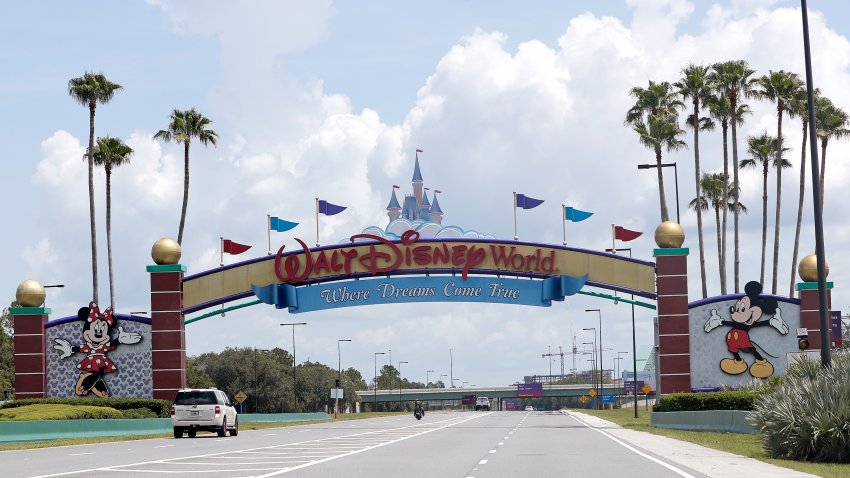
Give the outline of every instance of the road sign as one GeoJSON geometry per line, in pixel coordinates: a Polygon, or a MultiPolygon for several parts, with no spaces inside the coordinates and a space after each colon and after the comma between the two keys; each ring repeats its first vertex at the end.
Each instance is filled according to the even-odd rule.
{"type": "Polygon", "coordinates": [[[462,395],[461,405],[475,405],[476,403],[476,395],[462,395]]]}
{"type": "Polygon", "coordinates": [[[506,410],[516,410],[517,406],[517,403],[513,401],[507,401],[506,400],[505,405],[506,410]]]}
{"type": "Polygon", "coordinates": [[[614,401],[614,395],[602,395],[602,402],[605,403],[613,403],[614,401]]]}
{"type": "Polygon", "coordinates": [[[648,384],[644,384],[644,385],[642,388],[642,390],[644,394],[648,394],[652,391],[652,387],[648,384]]]}
{"type": "Polygon", "coordinates": [[[586,403],[588,400],[587,396],[583,396],[585,395],[581,396],[579,400],[582,402],[580,403],[586,403]]]}
{"type": "Polygon", "coordinates": [[[627,394],[632,394],[636,389],[640,391],[645,384],[644,380],[637,380],[636,387],[635,386],[635,381],[630,380],[626,380],[624,383],[624,389],[627,394]]]}
{"type": "Polygon", "coordinates": [[[594,389],[590,389],[589,393],[588,393],[591,397],[595,397],[597,394],[596,390],[594,389]]]}
{"type": "Polygon", "coordinates": [[[343,399],[343,389],[341,388],[333,388],[331,389],[330,390],[330,398],[333,399],[343,399]]]}
{"type": "Polygon", "coordinates": [[[521,384],[517,384],[517,397],[543,397],[543,383],[523,383],[521,384]]]}
{"type": "Polygon", "coordinates": [[[239,403],[241,403],[245,401],[248,397],[248,396],[244,391],[240,390],[234,395],[234,399],[239,403]]]}

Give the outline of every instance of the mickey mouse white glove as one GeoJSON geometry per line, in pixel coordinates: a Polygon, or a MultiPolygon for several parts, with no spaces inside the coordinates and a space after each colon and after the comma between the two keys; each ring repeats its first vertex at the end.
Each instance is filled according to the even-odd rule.
{"type": "Polygon", "coordinates": [[[712,309],[711,314],[709,320],[705,323],[704,328],[705,332],[709,332],[714,329],[722,325],[722,318],[718,314],[716,309],[712,309]]]}
{"type": "Polygon", "coordinates": [[[69,342],[63,339],[55,339],[56,344],[52,347],[55,349],[63,353],[60,356],[60,360],[69,357],[72,353],[72,347],[69,342]]]}
{"type": "Polygon", "coordinates": [[[133,344],[137,343],[141,341],[141,335],[137,333],[131,332],[127,332],[123,331],[123,328],[119,326],[118,331],[119,329],[119,334],[118,339],[119,343],[124,344],[133,344]]]}
{"type": "Polygon", "coordinates": [[[777,309],[774,317],[770,319],[769,323],[771,327],[775,328],[780,334],[784,335],[788,334],[789,330],[788,326],[781,317],[781,310],[777,309]]]}

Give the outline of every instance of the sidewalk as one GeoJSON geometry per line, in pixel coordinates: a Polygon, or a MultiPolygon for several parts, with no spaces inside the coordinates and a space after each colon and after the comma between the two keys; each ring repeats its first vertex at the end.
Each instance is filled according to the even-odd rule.
{"type": "Polygon", "coordinates": [[[758,460],[708,448],[688,442],[649,433],[624,428],[612,422],[579,412],[568,412],[568,415],[575,416],[594,428],[601,429],[612,436],[635,447],[714,478],[756,478],[760,477],[799,478],[817,476],[766,463],[758,460]]]}

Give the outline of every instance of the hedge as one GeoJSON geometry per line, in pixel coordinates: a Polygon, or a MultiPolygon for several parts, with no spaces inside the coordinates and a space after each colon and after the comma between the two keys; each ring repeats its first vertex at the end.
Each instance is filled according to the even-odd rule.
{"type": "Polygon", "coordinates": [[[36,404],[50,404],[81,405],[103,407],[108,407],[125,412],[125,416],[138,416],[142,418],[147,418],[151,416],[138,409],[149,410],[155,417],[164,418],[169,418],[171,402],[167,400],[142,398],[36,398],[34,399],[23,399],[10,401],[0,405],[0,408],[11,408],[36,404]]]}
{"type": "Polygon", "coordinates": [[[662,412],[683,411],[726,410],[744,410],[749,411],[754,409],[756,399],[760,396],[760,392],[750,391],[719,391],[717,392],[681,393],[668,394],[661,397],[658,404],[653,407],[654,411],[662,412]]]}

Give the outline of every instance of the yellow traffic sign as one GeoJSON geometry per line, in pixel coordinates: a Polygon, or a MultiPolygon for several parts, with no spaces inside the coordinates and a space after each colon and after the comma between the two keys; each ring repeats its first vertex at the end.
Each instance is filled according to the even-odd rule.
{"type": "Polygon", "coordinates": [[[581,403],[585,403],[589,400],[588,399],[587,397],[583,395],[583,396],[580,397],[580,399],[581,403]]]}
{"type": "Polygon", "coordinates": [[[246,393],[244,391],[240,390],[234,395],[234,399],[238,402],[241,403],[245,401],[248,397],[246,393]]]}
{"type": "Polygon", "coordinates": [[[643,393],[646,394],[650,393],[652,390],[652,389],[649,384],[644,384],[643,388],[642,389],[643,393]]]}
{"type": "Polygon", "coordinates": [[[597,394],[596,390],[594,389],[590,389],[589,393],[588,393],[591,397],[595,397],[597,394]]]}

